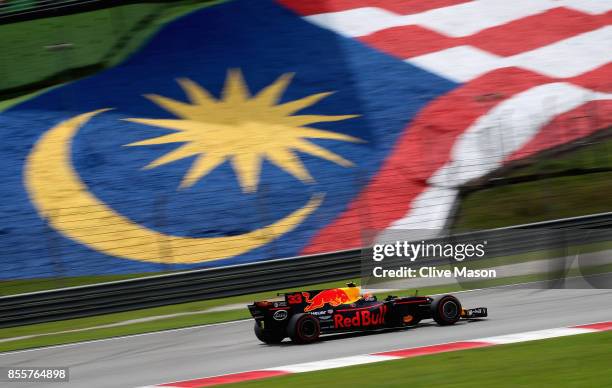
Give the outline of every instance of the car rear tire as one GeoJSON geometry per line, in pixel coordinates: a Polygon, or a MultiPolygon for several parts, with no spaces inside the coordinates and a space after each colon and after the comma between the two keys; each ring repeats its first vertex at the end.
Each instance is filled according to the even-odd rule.
{"type": "Polygon", "coordinates": [[[434,321],[441,325],[451,325],[456,323],[460,318],[462,309],[461,304],[457,298],[451,295],[446,295],[435,298],[431,305],[431,311],[434,321]]]}
{"type": "Polygon", "coordinates": [[[258,339],[263,342],[267,344],[276,344],[281,343],[284,338],[285,338],[285,334],[280,332],[264,330],[260,326],[257,322],[255,322],[254,329],[255,334],[258,339]]]}
{"type": "Polygon", "coordinates": [[[305,344],[314,342],[318,340],[320,336],[320,325],[318,319],[309,314],[301,313],[292,316],[288,324],[287,332],[289,336],[294,343],[301,344],[305,344]]]}

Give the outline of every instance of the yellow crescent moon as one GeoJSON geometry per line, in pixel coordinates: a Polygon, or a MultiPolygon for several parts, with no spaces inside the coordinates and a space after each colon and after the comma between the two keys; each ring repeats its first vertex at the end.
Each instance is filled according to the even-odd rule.
{"type": "Polygon", "coordinates": [[[264,245],[295,228],[322,203],[322,195],[315,195],[301,208],[274,223],[260,229],[239,235],[222,237],[195,238],[166,235],[142,226],[117,213],[91,193],[72,166],[71,155],[72,140],[77,132],[91,117],[109,109],[101,109],[73,117],[57,125],[45,133],[33,148],[28,157],[25,172],[25,184],[32,201],[42,216],[47,219],[50,225],[68,237],[91,248],[113,256],[148,262],[165,263],[195,263],[232,257],[264,245]]]}

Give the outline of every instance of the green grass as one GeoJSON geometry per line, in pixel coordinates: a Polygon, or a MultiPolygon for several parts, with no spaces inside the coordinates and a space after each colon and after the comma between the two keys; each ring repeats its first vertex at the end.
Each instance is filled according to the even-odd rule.
{"type": "Polygon", "coordinates": [[[84,276],[64,278],[25,279],[0,281],[0,296],[4,296],[11,295],[69,287],[88,285],[99,283],[130,279],[147,276],[157,275],[159,273],[144,273],[140,274],[103,275],[84,276]]]}
{"type": "Polygon", "coordinates": [[[166,3],[162,2],[132,4],[71,15],[0,25],[0,53],[11,60],[0,61],[0,91],[26,87],[49,77],[58,76],[53,83],[65,82],[83,75],[74,69],[92,68],[96,66],[111,66],[123,60],[140,46],[166,23],[180,16],[197,9],[221,2],[219,1],[198,1],[184,0],[166,3]],[[46,47],[64,43],[72,43],[72,48],[64,50],[51,50],[46,47]]]}
{"type": "Polygon", "coordinates": [[[612,211],[612,204],[609,193],[612,192],[612,173],[598,173],[585,176],[576,176],[556,178],[482,190],[469,195],[461,205],[461,209],[453,226],[453,230],[472,230],[493,228],[555,219],[607,212],[612,211]]]}
{"type": "Polygon", "coordinates": [[[503,387],[515,388],[521,387],[558,388],[607,387],[611,384],[610,363],[612,352],[612,332],[603,332],[483,348],[452,352],[434,355],[334,369],[316,372],[302,373],[243,383],[224,385],[228,388],[293,387],[353,386],[363,388],[425,387],[448,388],[503,387]]]}
{"type": "Polygon", "coordinates": [[[584,169],[605,167],[612,168],[612,140],[602,140],[589,145],[584,146],[573,151],[555,157],[539,160],[535,163],[513,171],[508,176],[520,176],[554,172],[567,170],[575,168],[582,168],[584,169]]]}
{"type": "MultiPolygon", "coordinates": [[[[234,310],[179,317],[170,318],[115,327],[103,328],[80,332],[57,334],[13,341],[9,342],[0,342],[0,352],[33,348],[56,345],[121,336],[145,333],[177,328],[189,327],[207,324],[237,320],[247,318],[248,313],[246,310],[234,310]]],[[[113,318],[114,314],[107,316],[101,316],[99,320],[93,320],[90,318],[86,318],[87,322],[76,320],[64,321],[65,325],[61,325],[64,330],[69,329],[75,329],[70,324],[75,324],[79,326],[82,324],[101,324],[109,318],[113,318]]],[[[11,329],[2,329],[1,332],[11,329]]],[[[43,326],[43,330],[47,328],[43,326]]]]}
{"type": "MultiPolygon", "coordinates": [[[[571,175],[482,189],[469,194],[462,202],[452,228],[456,231],[485,229],[569,217],[612,211],[612,202],[609,194],[612,189],[612,171],[579,175],[571,175]]],[[[517,177],[559,172],[579,168],[585,169],[596,168],[612,168],[612,140],[607,140],[552,158],[541,159],[528,166],[516,169],[506,176],[517,177]]]]}

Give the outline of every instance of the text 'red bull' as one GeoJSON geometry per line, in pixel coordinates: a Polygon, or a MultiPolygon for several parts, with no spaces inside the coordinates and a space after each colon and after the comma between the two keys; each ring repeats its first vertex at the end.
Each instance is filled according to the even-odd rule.
{"type": "Polygon", "coordinates": [[[383,325],[385,322],[385,317],[387,310],[387,306],[382,305],[375,311],[366,310],[356,311],[354,316],[346,316],[341,314],[337,314],[333,316],[334,324],[334,328],[341,328],[364,327],[383,325]]]}

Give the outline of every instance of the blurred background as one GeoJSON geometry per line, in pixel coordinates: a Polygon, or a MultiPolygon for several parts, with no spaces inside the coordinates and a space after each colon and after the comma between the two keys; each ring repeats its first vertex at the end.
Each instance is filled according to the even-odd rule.
{"type": "Polygon", "coordinates": [[[612,211],[612,104],[612,41],[609,4],[577,1],[535,1],[516,6],[511,13],[502,6],[466,5],[459,0],[442,7],[391,2],[380,9],[338,1],[66,1],[0,0],[0,154],[3,162],[0,237],[0,295],[13,294],[199,268],[214,267],[365,247],[387,228],[432,229],[449,233],[496,228],[612,211]],[[63,121],[102,108],[114,109],[91,118],[68,143],[72,167],[96,203],[83,200],[83,191],[65,186],[69,179],[54,170],[60,164],[62,145],[51,141],[47,152],[34,153],[44,135],[63,121]],[[196,122],[190,129],[204,131],[212,125],[216,132],[165,140],[160,138],[185,129],[177,120],[196,122]],[[201,172],[190,187],[180,187],[189,170],[201,172]],[[205,155],[218,155],[219,163],[206,166],[205,155]],[[193,149],[176,152],[184,144],[195,144],[193,149]],[[48,163],[33,163],[34,155],[48,163]]]}

